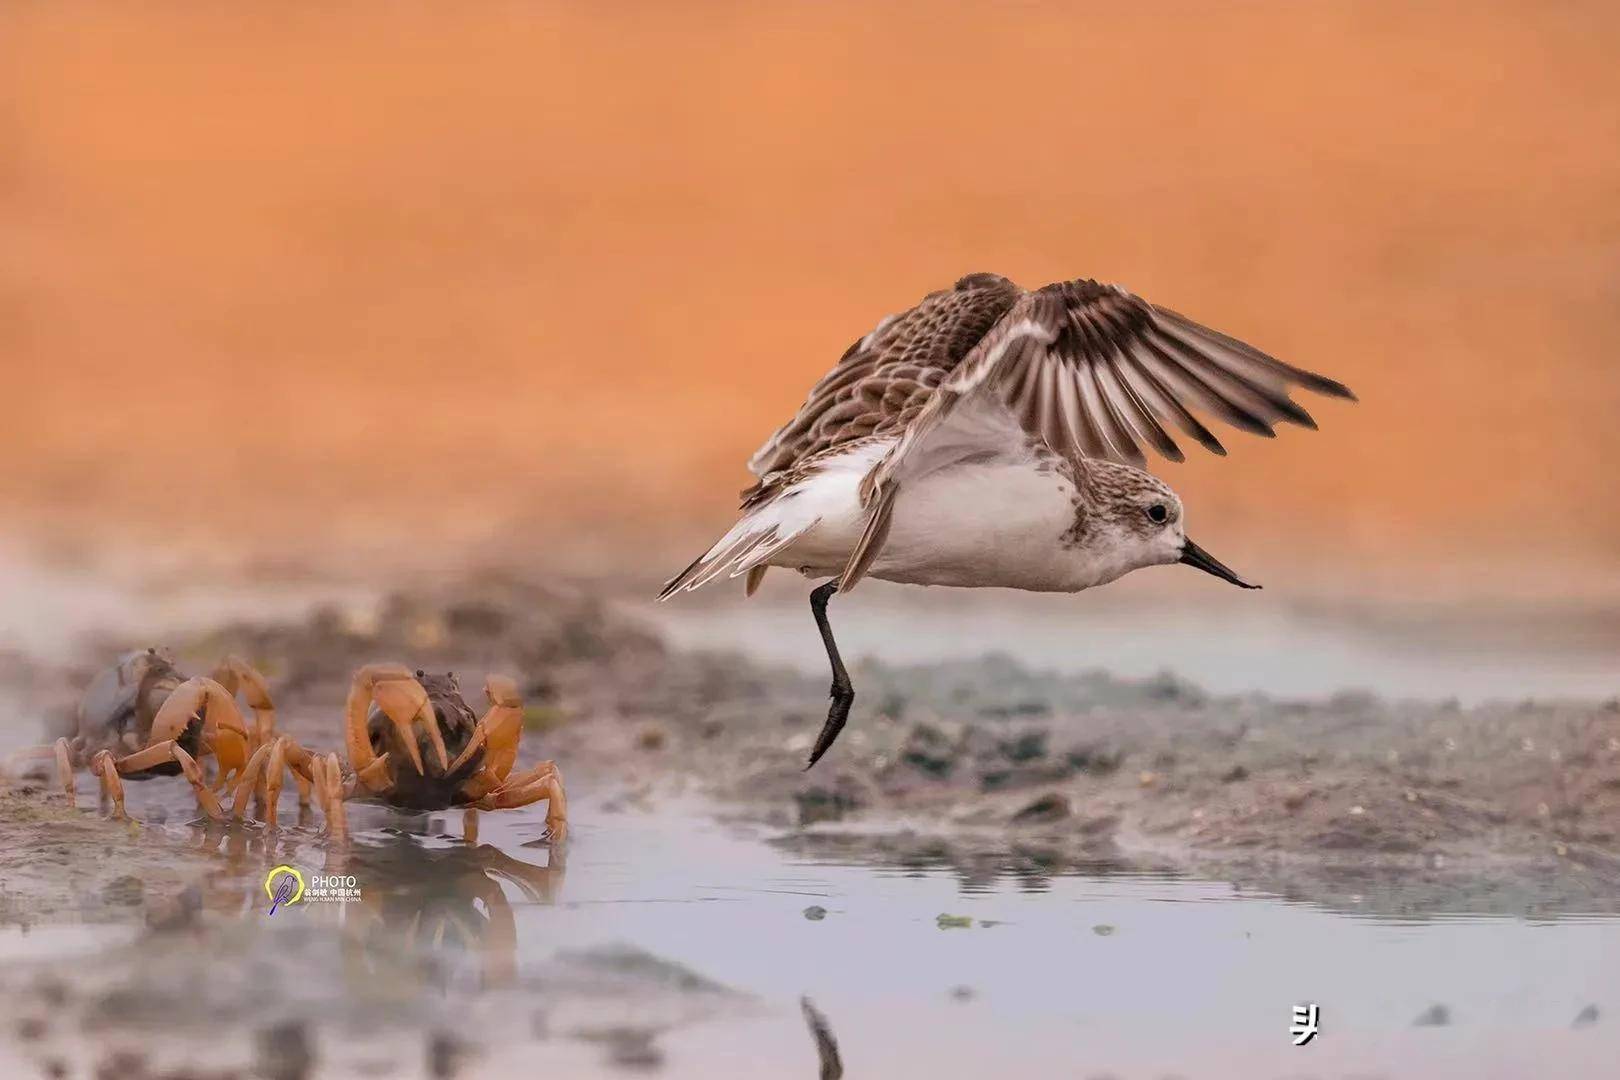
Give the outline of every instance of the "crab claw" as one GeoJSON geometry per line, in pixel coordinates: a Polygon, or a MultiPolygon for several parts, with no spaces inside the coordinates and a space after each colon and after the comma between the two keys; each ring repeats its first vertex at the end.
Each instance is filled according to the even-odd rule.
{"type": "Polygon", "coordinates": [[[449,771],[449,759],[441,728],[434,707],[428,702],[423,708],[420,714],[421,720],[426,729],[440,767],[441,773],[449,771]]]}
{"type": "Polygon", "coordinates": [[[480,723],[476,728],[474,734],[457,757],[446,769],[446,773],[452,773],[462,768],[465,763],[483,746],[486,740],[486,725],[480,723]]]}
{"type": "Polygon", "coordinates": [[[486,678],[485,687],[486,695],[491,705],[515,708],[521,708],[523,703],[515,681],[508,676],[492,674],[486,678]]]}
{"type": "Polygon", "coordinates": [[[184,734],[194,718],[203,707],[208,697],[207,681],[201,678],[192,678],[181,684],[167,697],[153,719],[148,745],[154,745],[166,741],[178,741],[184,734]]]}
{"type": "MultiPolygon", "coordinates": [[[[372,691],[374,700],[393,725],[414,767],[419,774],[425,772],[413,725],[417,716],[425,711],[432,718],[432,709],[425,690],[413,678],[396,678],[378,681],[372,691]]],[[[435,716],[430,722],[430,736],[436,739],[439,751],[443,756],[443,746],[435,716]]]]}
{"type": "Polygon", "coordinates": [[[388,770],[389,756],[385,751],[364,768],[356,770],[355,774],[358,784],[369,792],[375,793],[385,791],[391,784],[391,777],[388,770]]]}

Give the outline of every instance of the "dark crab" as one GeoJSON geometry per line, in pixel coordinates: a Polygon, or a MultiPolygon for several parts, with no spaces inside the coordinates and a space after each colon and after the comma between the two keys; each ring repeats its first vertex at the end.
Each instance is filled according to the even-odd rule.
{"type": "MultiPolygon", "coordinates": [[[[253,785],[262,771],[276,791],[284,766],[310,782],[333,837],[347,836],[344,801],[360,797],[408,810],[440,810],[458,807],[479,810],[515,808],[546,799],[548,834],[555,843],[566,839],[566,795],[556,762],[546,761],[514,775],[523,722],[521,698],[512,679],[492,674],[484,685],[489,707],[480,719],[466,703],[454,673],[431,675],[386,662],[361,667],[351,683],[344,719],[347,766],[334,754],[316,755],[284,735],[254,752],[244,771],[245,784],[253,785]]],[[[274,821],[273,798],[267,806],[267,820],[274,821]]]]}
{"type": "Polygon", "coordinates": [[[124,813],[123,781],[183,774],[195,791],[199,805],[212,818],[225,816],[214,790],[223,788],[232,775],[239,777],[236,805],[238,815],[248,793],[239,783],[250,755],[268,744],[274,732],[274,709],[263,676],[244,660],[227,656],[208,677],[185,678],[167,652],[151,648],[129,653],[93,678],[78,707],[74,735],[58,739],[54,745],[22,750],[16,758],[55,758],[60,783],[71,801],[75,796],[74,771],[87,767],[101,779],[103,797],[112,800],[117,816],[124,813]],[[234,696],[241,690],[256,719],[251,728],[245,723],[234,696]],[[198,761],[211,757],[218,762],[218,773],[211,787],[198,761]]]}

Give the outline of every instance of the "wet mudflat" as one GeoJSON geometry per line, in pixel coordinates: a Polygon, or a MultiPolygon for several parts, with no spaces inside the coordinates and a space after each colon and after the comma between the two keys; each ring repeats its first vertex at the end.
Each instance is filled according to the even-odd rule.
{"type": "Polygon", "coordinates": [[[808,774],[800,766],[825,704],[825,679],[744,655],[683,650],[616,604],[499,577],[322,606],[290,617],[216,618],[186,634],[93,636],[55,661],[0,654],[0,696],[13,746],[60,731],[85,683],[111,655],[149,640],[175,647],[185,669],[204,672],[224,651],[247,655],[268,674],[282,728],[312,748],[340,746],[338,715],[354,668],[384,658],[462,674],[470,686],[493,670],[517,677],[527,711],[521,765],[555,757],[568,780],[572,834],[566,853],[544,841],[544,806],[482,815],[472,844],[460,812],[412,815],[355,805],[351,848],[334,851],[285,789],[280,827],[201,825],[185,785],[161,779],[127,786],[136,827],[98,817],[93,779],[82,775],[75,810],[39,780],[0,789],[0,1068],[23,1075],[204,1076],[820,1076],[871,1076],[1290,1077],[1609,1076],[1620,1049],[1620,706],[1612,700],[1419,701],[1356,692],[1302,699],[1207,691],[1183,679],[1040,670],[1004,655],[929,664],[860,664],[858,717],[828,760],[808,774]],[[269,914],[264,875],[278,865],[354,877],[358,903],[300,903],[269,914]],[[1322,1033],[1307,1047],[1289,1045],[1293,1006],[1317,1003],[1322,1033]]]}
{"type": "Polygon", "coordinates": [[[504,1076],[537,1069],[566,1076],[820,1076],[820,1063],[800,998],[815,1003],[849,1076],[1014,1074],[1137,1077],[1606,1075],[1620,1048],[1620,922],[1605,914],[1543,910],[1530,917],[1442,912],[1398,919],[1292,901],[1176,873],[1102,862],[1043,873],[1015,851],[983,847],[974,873],[916,846],[807,841],[805,833],[719,820],[715,807],[689,793],[623,789],[612,777],[580,777],[576,829],[565,856],[543,842],[543,808],[481,815],[476,846],[463,839],[461,815],[405,815],[357,807],[350,851],[330,851],[312,826],[204,828],[171,785],[136,786],[131,811],[169,820],[146,828],[178,848],[208,848],[202,862],[170,880],[105,888],[100,921],[8,926],[0,935],[8,1013],[3,1060],[22,1073],[85,1075],[117,1066],[157,1075],[504,1076]],[[355,876],[360,903],[299,903],[269,916],[262,876],[278,864],[355,876]],[[1305,1048],[1290,1046],[1291,1008],[1318,1003],[1323,1033],[1305,1048]]]}

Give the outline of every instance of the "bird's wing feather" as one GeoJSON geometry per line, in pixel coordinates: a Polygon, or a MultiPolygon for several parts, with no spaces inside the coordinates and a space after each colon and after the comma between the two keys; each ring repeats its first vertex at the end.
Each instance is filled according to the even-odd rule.
{"type": "MultiPolygon", "coordinates": [[[[1279,421],[1315,428],[1315,421],[1288,396],[1296,386],[1332,396],[1355,398],[1344,384],[1288,364],[1166,308],[1157,307],[1119,287],[1081,280],[1054,284],[1020,296],[959,362],[940,375],[932,393],[911,413],[896,444],[862,481],[862,496],[870,521],[840,580],[840,590],[852,588],[875,557],[900,485],[961,459],[964,433],[951,418],[971,405],[974,412],[999,414],[981,394],[1010,410],[1019,428],[1069,459],[1103,458],[1141,466],[1144,445],[1173,460],[1184,459],[1168,428],[1177,428],[1216,454],[1226,449],[1193,412],[1206,413],[1242,430],[1269,437],[1279,421]]],[[[995,425],[969,425],[994,439],[995,425]]]]}
{"type": "Polygon", "coordinates": [[[884,319],[872,331],[849,347],[836,366],[816,384],[793,419],[776,431],[750,459],[749,470],[763,481],[815,455],[867,436],[897,433],[922,409],[939,383],[1017,301],[1023,291],[1007,279],[986,273],[961,278],[953,288],[932,293],[911,309],[884,319]]]}

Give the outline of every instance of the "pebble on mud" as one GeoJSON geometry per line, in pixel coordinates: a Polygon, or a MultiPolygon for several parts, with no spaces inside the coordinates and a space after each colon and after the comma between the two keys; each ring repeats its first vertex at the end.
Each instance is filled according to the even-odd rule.
{"type": "Polygon", "coordinates": [[[827,912],[825,908],[818,905],[811,905],[803,909],[802,915],[806,920],[813,921],[820,921],[826,918],[827,912]]]}
{"type": "Polygon", "coordinates": [[[1591,1026],[1596,1023],[1600,1015],[1598,1007],[1594,1004],[1589,1004],[1580,1011],[1572,1022],[1571,1026],[1578,1029],[1591,1026]]]}
{"type": "Polygon", "coordinates": [[[1109,924],[1097,924],[1092,927],[1092,931],[1095,935],[1104,937],[1113,935],[1117,931],[1115,927],[1109,924]]]}
{"type": "Polygon", "coordinates": [[[947,913],[940,913],[935,920],[939,929],[971,928],[974,920],[968,916],[954,915],[947,913]]]}

